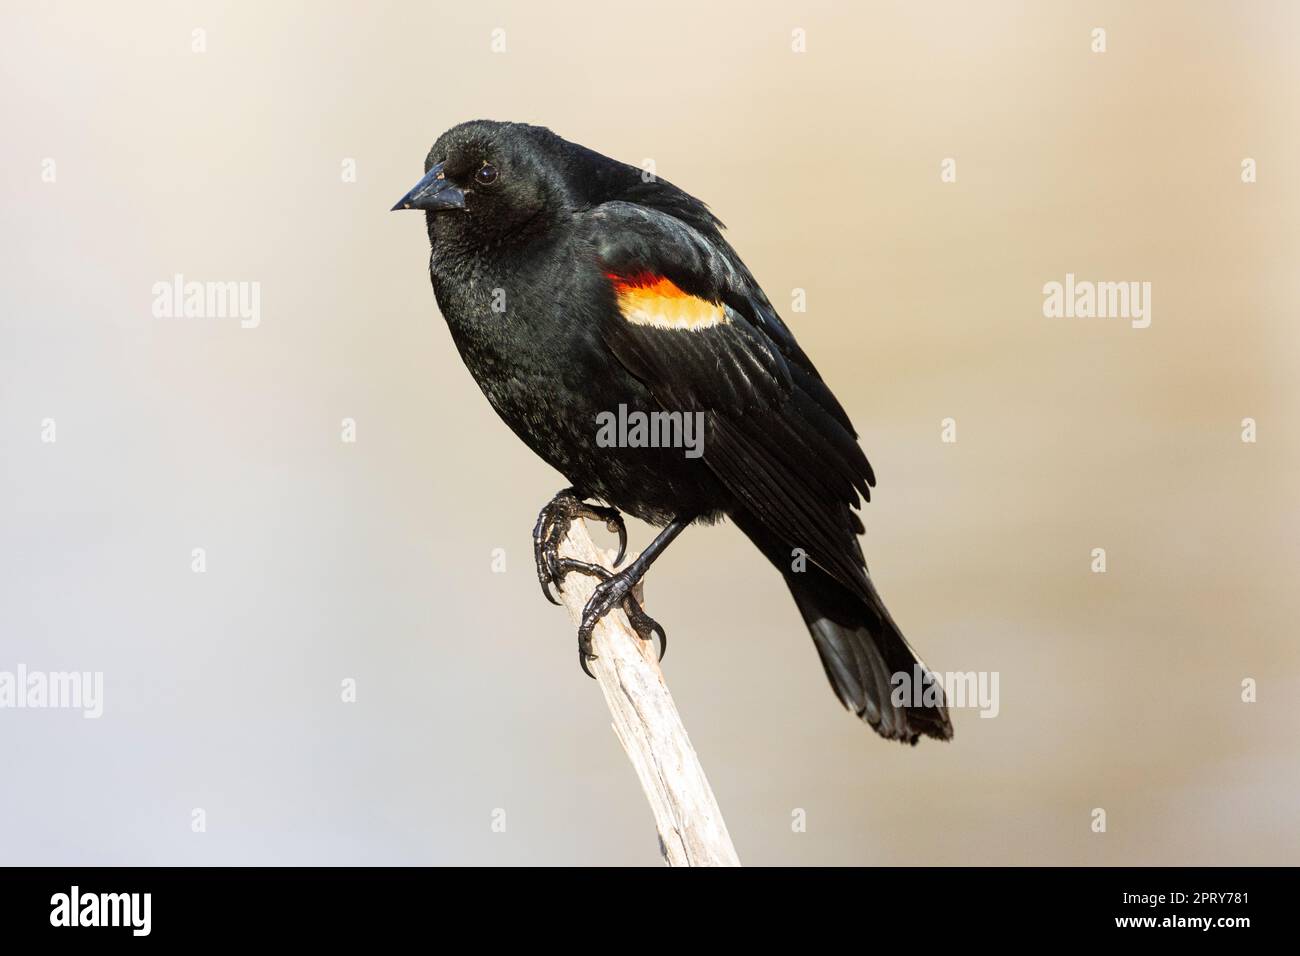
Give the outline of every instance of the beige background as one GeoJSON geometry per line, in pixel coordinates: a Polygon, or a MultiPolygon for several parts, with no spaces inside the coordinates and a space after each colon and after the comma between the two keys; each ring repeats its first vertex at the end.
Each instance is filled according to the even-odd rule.
{"type": "Polygon", "coordinates": [[[1299,9],[1291,3],[995,4],[417,4],[10,4],[0,34],[4,224],[0,231],[0,668],[103,670],[106,715],[0,710],[0,863],[654,863],[653,826],[595,687],[578,673],[567,619],[538,595],[527,538],[536,510],[562,483],[500,424],[459,362],[431,297],[422,219],[386,211],[418,177],[428,144],[448,125],[479,116],[529,121],[659,173],[707,201],[857,422],[880,482],[864,545],[881,590],[907,633],[935,669],[1000,671],[1001,715],[957,712],[955,741],[907,749],[878,740],[837,706],[785,588],[733,528],[692,529],[652,571],[648,607],[672,632],[667,674],[745,861],[755,864],[1300,863],[1296,494],[1299,9]],[[1152,282],[1153,325],[1043,318],[1041,287],[1065,277],[1152,282]],[[261,282],[262,325],[152,317],[152,284],[180,272],[190,279],[261,282]],[[1109,573],[1090,573],[1091,548],[1107,548],[1109,573]],[[207,548],[208,573],[190,573],[191,548],[207,548]],[[358,420],[357,444],[339,442],[341,418],[358,420]],[[340,680],[357,679],[358,703],[339,703],[340,680]],[[939,442],[939,421],[957,419],[957,444],[939,442]],[[1244,416],[1259,421],[1258,444],[1240,442],[1244,416]],[[1259,182],[1240,182],[1242,157],[1258,160],[1259,182]],[[1108,810],[1108,833],[1089,832],[1093,807],[1108,810]],[[1108,53],[1089,52],[1094,26],[1107,29],[1108,53]],[[1259,681],[1258,704],[1239,701],[1245,677],[1259,681]],[[940,183],[942,158],[957,159],[958,182],[940,183]],[[789,312],[793,288],[807,289],[808,312],[789,312]],[[44,417],[57,420],[58,443],[40,443],[44,417]],[[207,833],[189,831],[193,807],[207,810],[207,833]],[[505,548],[508,573],[491,573],[492,549],[505,548]],[[807,53],[790,52],[793,28],[807,30],[807,53]],[[507,53],[489,51],[495,27],[506,29],[507,53]],[[807,810],[807,833],[791,833],[793,809],[807,810]],[[493,808],[507,810],[507,832],[490,831],[493,808]],[[356,159],[358,182],[341,182],[343,159],[356,159]],[[193,29],[206,29],[207,52],[191,52],[193,29]]]}

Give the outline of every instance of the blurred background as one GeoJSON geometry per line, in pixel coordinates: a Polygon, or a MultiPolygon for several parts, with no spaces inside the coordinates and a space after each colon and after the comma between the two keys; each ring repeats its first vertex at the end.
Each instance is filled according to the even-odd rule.
{"type": "MultiPolygon", "coordinates": [[[[907,748],[879,740],[835,701],[795,607],[777,576],[731,526],[688,531],[650,573],[647,606],[673,636],[665,674],[747,864],[1275,864],[1300,862],[1297,440],[1300,9],[1289,3],[600,3],[273,3],[7,4],[0,39],[0,194],[0,669],[103,671],[105,713],[0,709],[0,864],[655,864],[654,825],[596,687],[577,670],[572,627],[538,592],[528,536],[538,508],[565,483],[508,433],[460,363],[431,295],[423,217],[387,210],[418,179],[429,144],[448,126],[478,116],[532,122],[658,174],[704,199],[852,415],[879,478],[863,543],[878,586],[909,639],[935,670],[999,673],[999,716],[956,710],[954,741],[907,748]],[[1088,280],[1151,282],[1151,323],[1043,317],[1043,285],[1069,274],[1088,280]],[[259,283],[261,320],[155,318],[154,285],[185,280],[259,283]],[[1258,441],[1242,442],[1242,419],[1257,421],[1258,441]]],[[[653,531],[631,522],[634,549],[653,531]]]]}

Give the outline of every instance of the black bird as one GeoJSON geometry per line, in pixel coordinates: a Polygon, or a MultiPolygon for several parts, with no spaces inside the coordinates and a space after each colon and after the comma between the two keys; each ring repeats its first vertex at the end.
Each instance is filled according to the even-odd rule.
{"type": "Polygon", "coordinates": [[[723,225],[702,202],[664,180],[563,139],[542,126],[472,120],[439,136],[425,160],[425,175],[394,208],[426,211],[433,290],[463,360],[498,415],[533,450],[572,483],[543,509],[533,534],[539,578],[547,598],[569,572],[602,577],[579,628],[579,659],[585,671],[595,622],[613,607],[623,607],[643,640],[663,631],[636,603],[630,588],[686,526],[729,517],[781,572],[807,624],[828,678],[840,700],[884,737],[914,743],[921,734],[948,740],[953,732],[938,684],[919,662],[873,587],[857,537],[864,530],[856,510],[876,481],[849,418],[722,232],[723,225]],[[620,533],[620,560],[627,539],[619,511],[664,528],[640,556],[616,573],[558,557],[556,547],[575,516],[598,517],[620,533]],[[677,447],[631,447],[637,441],[610,442],[600,427],[617,413],[626,421],[674,422],[677,447]],[[914,695],[891,701],[894,674],[906,674],[914,695]],[[702,426],[698,448],[681,448],[692,422],[702,426]]]}

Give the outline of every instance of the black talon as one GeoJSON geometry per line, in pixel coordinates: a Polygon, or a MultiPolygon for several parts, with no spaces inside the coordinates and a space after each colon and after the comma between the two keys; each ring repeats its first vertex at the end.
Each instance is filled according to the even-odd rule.
{"type": "MultiPolygon", "coordinates": [[[[569,558],[558,558],[556,562],[556,585],[563,591],[563,579],[571,572],[586,574],[601,579],[603,583],[617,576],[602,566],[569,558]]],[[[592,652],[593,623],[591,628],[580,627],[578,633],[578,655],[581,668],[588,677],[596,679],[588,665],[588,661],[598,659],[598,655],[592,652]]]]}
{"type": "Polygon", "coordinates": [[[658,634],[659,659],[662,660],[667,645],[666,630],[642,609],[631,591],[637,579],[629,574],[611,572],[602,566],[567,558],[559,558],[558,564],[557,586],[562,587],[563,578],[573,571],[599,578],[601,582],[585,607],[578,633],[580,666],[589,677],[594,677],[586,662],[598,658],[591,650],[595,625],[614,607],[621,607],[634,630],[642,640],[651,640],[658,634]]]}
{"type": "Polygon", "coordinates": [[[542,510],[533,529],[534,554],[539,582],[545,595],[552,603],[559,604],[551,589],[552,584],[562,593],[564,579],[573,571],[601,579],[584,609],[578,632],[579,663],[584,673],[595,678],[587,663],[597,658],[592,652],[592,640],[595,626],[612,608],[621,607],[639,638],[647,642],[658,635],[658,657],[662,661],[667,649],[667,631],[643,610],[632,591],[655,559],[693,519],[688,514],[675,517],[654,540],[646,550],[625,568],[613,573],[602,566],[559,556],[558,550],[573,520],[580,517],[604,521],[608,530],[618,535],[619,547],[613,566],[620,566],[626,554],[627,538],[626,525],[616,508],[586,503],[576,489],[568,488],[558,493],[542,510]]]}
{"type": "Polygon", "coordinates": [[[550,525],[550,504],[539,513],[537,521],[533,530],[535,564],[540,586],[547,600],[557,606],[561,603],[553,594],[550,587],[552,579],[548,573],[549,568],[543,549],[543,543],[550,525]]]}
{"type": "Polygon", "coordinates": [[[618,567],[622,562],[626,554],[626,548],[628,540],[626,526],[620,514],[615,510],[612,516],[605,521],[607,530],[618,535],[619,543],[618,551],[613,563],[614,567],[618,567]]]}
{"type": "Polygon", "coordinates": [[[645,613],[631,591],[645,569],[630,568],[612,575],[600,567],[602,582],[597,587],[584,609],[578,634],[580,647],[584,644],[589,647],[596,624],[615,607],[620,607],[627,616],[633,629],[642,640],[652,640],[655,633],[659,635],[659,657],[661,661],[667,645],[666,630],[645,613]]]}
{"type": "Polygon", "coordinates": [[[546,599],[557,606],[561,603],[552,592],[552,584],[562,591],[558,549],[574,519],[581,517],[604,522],[607,529],[619,536],[619,547],[615,566],[621,563],[626,553],[627,537],[626,525],[616,508],[587,504],[575,488],[567,488],[556,494],[540,512],[533,530],[534,556],[539,583],[546,599]]]}
{"type": "Polygon", "coordinates": [[[629,595],[625,600],[623,608],[629,619],[629,623],[643,640],[651,640],[657,634],[659,639],[657,643],[657,659],[661,662],[665,655],[668,644],[666,632],[662,625],[645,613],[633,597],[629,595]]]}

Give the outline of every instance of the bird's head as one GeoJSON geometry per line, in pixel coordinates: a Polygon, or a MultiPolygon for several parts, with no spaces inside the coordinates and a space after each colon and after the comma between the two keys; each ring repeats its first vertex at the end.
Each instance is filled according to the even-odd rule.
{"type": "Polygon", "coordinates": [[[431,239],[436,243],[440,237],[488,244],[543,228],[570,211],[571,201],[564,174],[563,150],[568,144],[545,128],[514,123],[477,120],[454,126],[437,139],[425,161],[425,175],[392,209],[425,210],[431,239]]]}

